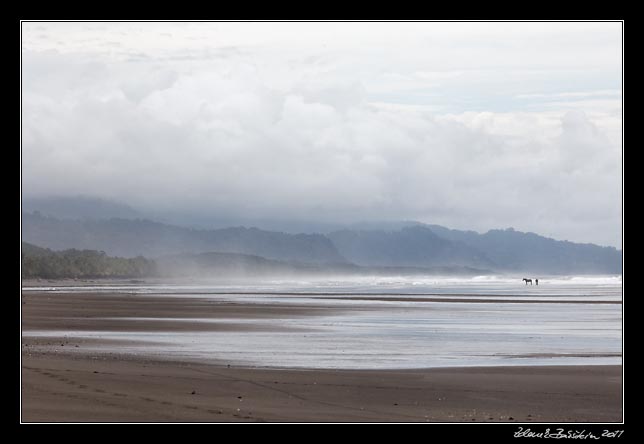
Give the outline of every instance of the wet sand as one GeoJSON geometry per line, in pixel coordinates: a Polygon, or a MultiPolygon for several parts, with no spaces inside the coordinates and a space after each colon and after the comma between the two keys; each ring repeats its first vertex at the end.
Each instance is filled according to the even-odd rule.
{"type": "MultiPolygon", "coordinates": [[[[96,352],[91,340],[67,340],[64,335],[66,329],[95,329],[99,317],[137,316],[164,317],[163,325],[145,324],[149,328],[195,330],[190,322],[169,322],[167,317],[188,318],[194,317],[259,319],[287,312],[292,316],[315,316],[319,309],[315,307],[230,303],[172,298],[151,296],[76,294],[40,294],[24,293],[22,309],[23,331],[45,329],[61,330],[60,337],[22,337],[22,422],[434,422],[622,422],[622,366],[572,366],[494,367],[406,370],[305,370],[238,367],[233,363],[213,363],[165,361],[143,356],[96,352]]],[[[124,321],[102,319],[100,329],[122,329],[124,321]]],[[[247,324],[232,324],[226,328],[253,328],[247,324]]]]}

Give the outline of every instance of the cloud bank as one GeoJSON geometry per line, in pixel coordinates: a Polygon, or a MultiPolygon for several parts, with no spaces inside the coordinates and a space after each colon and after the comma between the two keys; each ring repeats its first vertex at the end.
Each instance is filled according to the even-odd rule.
{"type": "MultiPolygon", "coordinates": [[[[621,67],[606,45],[622,30],[609,25],[594,59],[585,56],[597,40],[566,28],[542,41],[539,28],[513,44],[514,27],[505,33],[479,27],[465,35],[416,26],[400,41],[382,43],[381,32],[365,32],[344,45],[316,30],[298,40],[292,31],[266,24],[238,24],[236,29],[269,31],[269,38],[225,31],[225,24],[168,24],[55,24],[23,23],[22,82],[22,166],[23,194],[32,196],[89,194],[123,201],[139,208],[199,212],[204,215],[346,222],[375,219],[411,219],[478,231],[509,226],[558,238],[621,247],[622,163],[621,134],[621,67]],[[527,51],[534,59],[508,60],[504,56],[527,51]],[[579,56],[576,62],[566,57],[576,50],[579,56]]],[[[339,34],[353,32],[348,23],[339,34]]]]}

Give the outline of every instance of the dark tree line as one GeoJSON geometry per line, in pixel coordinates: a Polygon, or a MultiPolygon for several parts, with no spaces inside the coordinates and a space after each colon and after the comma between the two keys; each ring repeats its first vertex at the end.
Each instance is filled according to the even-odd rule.
{"type": "Polygon", "coordinates": [[[105,252],[92,250],[80,250],[72,249],[61,251],[54,251],[37,247],[23,242],[23,247],[21,255],[22,263],[22,278],[99,278],[103,277],[126,278],[150,276],[156,274],[156,263],[152,260],[141,257],[130,258],[110,257],[105,252]]]}

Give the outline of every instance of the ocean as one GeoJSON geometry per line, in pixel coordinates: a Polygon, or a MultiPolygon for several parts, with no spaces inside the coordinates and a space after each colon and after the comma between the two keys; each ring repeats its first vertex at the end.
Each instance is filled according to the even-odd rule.
{"type": "Polygon", "coordinates": [[[228,318],[204,317],[163,319],[123,315],[130,321],[148,322],[162,320],[192,324],[208,322],[251,326],[255,328],[211,331],[201,329],[176,331],[31,330],[22,332],[24,336],[83,338],[105,341],[104,346],[93,340],[96,352],[148,355],[152,357],[261,367],[343,369],[400,369],[481,366],[622,364],[623,289],[621,276],[539,276],[539,285],[525,285],[520,276],[436,277],[380,276],[214,282],[136,283],[120,285],[106,284],[24,287],[24,292],[68,293],[129,294],[135,297],[162,296],[185,299],[186,304],[203,299],[247,306],[255,304],[315,308],[315,314],[303,316],[286,312],[277,316],[228,318]]]}

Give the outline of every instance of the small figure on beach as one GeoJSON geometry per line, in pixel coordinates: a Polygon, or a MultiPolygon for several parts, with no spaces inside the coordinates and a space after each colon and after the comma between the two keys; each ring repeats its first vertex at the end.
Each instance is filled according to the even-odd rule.
{"type": "Polygon", "coordinates": [[[527,283],[529,282],[532,286],[532,279],[523,278],[523,281],[525,281],[525,285],[529,284],[527,283]]]}
{"type": "Polygon", "coordinates": [[[535,279],[535,284],[538,285],[539,280],[537,279],[535,279]]]}

